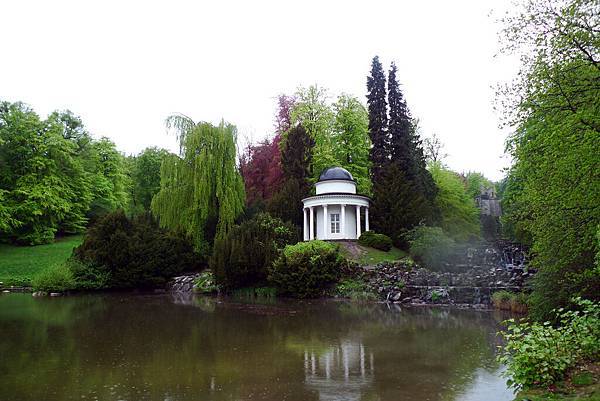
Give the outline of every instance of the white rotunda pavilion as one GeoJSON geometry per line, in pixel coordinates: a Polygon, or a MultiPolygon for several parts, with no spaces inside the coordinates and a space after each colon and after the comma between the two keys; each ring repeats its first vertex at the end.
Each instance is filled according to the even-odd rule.
{"type": "Polygon", "coordinates": [[[364,230],[369,231],[369,209],[370,201],[368,197],[356,193],[356,184],[351,174],[346,170],[340,167],[331,167],[322,172],[318,181],[315,185],[316,195],[303,199],[303,205],[304,225],[303,229],[305,241],[316,239],[323,240],[359,239],[362,231],[361,222],[361,215],[364,210],[364,230]]]}

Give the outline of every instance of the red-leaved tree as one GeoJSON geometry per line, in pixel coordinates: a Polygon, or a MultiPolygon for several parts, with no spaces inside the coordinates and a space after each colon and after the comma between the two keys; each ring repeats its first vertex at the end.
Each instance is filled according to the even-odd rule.
{"type": "Polygon", "coordinates": [[[257,144],[252,144],[248,145],[240,161],[241,172],[245,183],[247,205],[252,205],[262,201],[267,201],[281,188],[283,181],[283,174],[281,164],[281,155],[280,146],[282,137],[289,129],[291,125],[291,111],[296,101],[293,97],[281,94],[278,98],[278,106],[275,118],[275,136],[271,139],[264,140],[257,144]]]}

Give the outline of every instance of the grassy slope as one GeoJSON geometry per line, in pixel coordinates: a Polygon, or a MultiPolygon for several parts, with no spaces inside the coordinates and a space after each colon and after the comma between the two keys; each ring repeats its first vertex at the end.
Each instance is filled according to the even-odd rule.
{"type": "Polygon", "coordinates": [[[363,265],[373,265],[385,261],[397,261],[408,255],[403,251],[394,247],[388,252],[383,251],[368,247],[363,246],[355,242],[341,242],[341,253],[347,258],[363,265]]]}
{"type": "Polygon", "coordinates": [[[82,236],[71,236],[60,239],[53,243],[44,245],[32,246],[15,246],[4,244],[0,244],[0,281],[4,286],[13,285],[28,285],[32,277],[41,271],[55,264],[60,263],[67,259],[71,254],[74,247],[78,246],[82,241],[82,236]]]}

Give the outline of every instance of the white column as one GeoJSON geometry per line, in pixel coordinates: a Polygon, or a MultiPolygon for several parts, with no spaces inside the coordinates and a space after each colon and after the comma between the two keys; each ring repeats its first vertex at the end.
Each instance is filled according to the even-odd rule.
{"type": "Polygon", "coordinates": [[[360,215],[360,205],[356,205],[356,236],[357,240],[359,238],[361,234],[360,215]]]}
{"type": "Polygon", "coordinates": [[[340,227],[340,231],[342,238],[346,238],[345,231],[345,204],[342,204],[341,207],[341,212],[340,227]]]}
{"type": "Polygon", "coordinates": [[[368,205],[365,209],[365,231],[369,231],[370,230],[369,225],[369,208],[368,205]]]}
{"type": "Polygon", "coordinates": [[[314,238],[314,211],[312,205],[309,209],[309,240],[313,240],[314,238]]]}
{"type": "Polygon", "coordinates": [[[309,235],[308,231],[307,222],[307,216],[306,212],[307,212],[306,208],[303,208],[303,240],[306,241],[308,240],[308,235],[309,235]]]}
{"type": "Polygon", "coordinates": [[[328,217],[327,204],[323,205],[324,218],[323,219],[323,239],[328,239],[328,217]]]}

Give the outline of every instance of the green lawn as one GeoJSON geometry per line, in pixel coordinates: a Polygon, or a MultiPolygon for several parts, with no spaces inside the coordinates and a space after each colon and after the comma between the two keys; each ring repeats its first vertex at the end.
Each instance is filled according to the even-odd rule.
{"type": "Polygon", "coordinates": [[[3,284],[0,286],[17,285],[29,285],[31,278],[39,272],[51,266],[64,261],[71,255],[73,248],[82,243],[82,235],[62,238],[51,244],[32,246],[15,246],[4,244],[0,244],[0,280],[3,284]]]}
{"type": "Polygon", "coordinates": [[[399,260],[407,256],[406,252],[394,247],[388,252],[383,251],[368,247],[363,246],[355,242],[341,242],[341,252],[345,257],[363,265],[374,265],[381,262],[388,261],[394,261],[399,260]]]}

